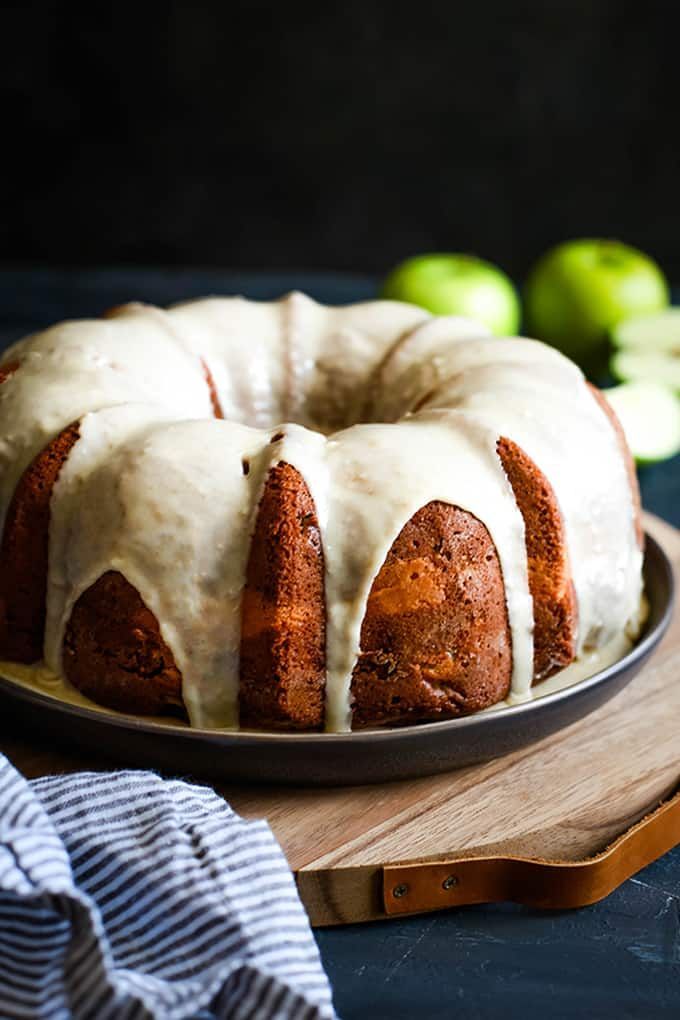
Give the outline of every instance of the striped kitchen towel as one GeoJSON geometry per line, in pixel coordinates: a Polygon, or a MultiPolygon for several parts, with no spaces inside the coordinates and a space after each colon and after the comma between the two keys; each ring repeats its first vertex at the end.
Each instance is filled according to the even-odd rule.
{"type": "Polygon", "coordinates": [[[323,1020],[334,1017],[329,986],[287,863],[266,822],[241,820],[211,789],[163,779],[149,772],[85,773],[26,781],[0,754],[0,1018],[133,1020],[227,1017],[231,1018],[323,1020]]]}

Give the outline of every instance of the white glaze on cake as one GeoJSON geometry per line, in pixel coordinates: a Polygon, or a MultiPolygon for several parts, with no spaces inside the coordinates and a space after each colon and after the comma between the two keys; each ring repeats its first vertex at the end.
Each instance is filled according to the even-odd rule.
{"type": "Polygon", "coordinates": [[[15,345],[2,360],[22,364],[0,389],[0,514],[3,518],[20,473],[51,438],[72,421],[80,420],[80,437],[62,470],[52,498],[45,661],[59,673],[64,630],[77,597],[108,570],[119,570],[155,615],[183,677],[183,695],[194,726],[236,727],[241,593],[258,502],[270,466],[284,460],[302,473],[316,505],[324,553],[327,614],[327,729],[344,730],[351,726],[349,689],[369,589],[396,536],[419,508],[433,500],[448,502],[474,514],[487,525],[503,570],[513,655],[512,698],[527,698],[532,680],[532,617],[522,519],[495,449],[501,435],[519,444],[551,482],[562,511],[579,609],[579,649],[585,653],[609,643],[637,618],[641,589],[641,554],[635,541],[632,497],[614,429],[587,389],[580,371],[555,351],[532,340],[490,338],[480,326],[458,319],[430,319],[422,310],[391,302],[373,302],[342,308],[326,308],[297,293],[272,304],[215,298],[163,310],[128,305],[113,319],[63,324],[15,345]],[[227,421],[214,421],[201,361],[210,368],[227,421]]]}

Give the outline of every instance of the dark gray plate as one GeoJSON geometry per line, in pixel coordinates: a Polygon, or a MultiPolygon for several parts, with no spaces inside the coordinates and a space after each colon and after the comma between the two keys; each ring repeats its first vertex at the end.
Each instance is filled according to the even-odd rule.
{"type": "Polygon", "coordinates": [[[536,741],[590,713],[621,690],[637,673],[658,644],[671,619],[674,594],[672,569],[666,555],[655,540],[647,535],[644,566],[645,588],[651,611],[641,639],[628,654],[612,666],[583,681],[530,702],[464,718],[409,727],[338,734],[221,733],[156,722],[73,705],[22,686],[5,677],[0,677],[0,691],[11,698],[19,726],[30,725],[32,737],[36,729],[67,743],[70,749],[86,749],[127,764],[160,768],[168,772],[234,780],[287,784],[344,785],[392,780],[437,773],[494,758],[536,741]]]}

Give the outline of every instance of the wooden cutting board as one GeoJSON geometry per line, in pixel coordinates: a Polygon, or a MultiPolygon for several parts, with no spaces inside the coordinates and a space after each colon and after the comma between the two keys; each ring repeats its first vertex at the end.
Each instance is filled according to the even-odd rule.
{"type": "MultiPolygon", "coordinates": [[[[529,748],[491,762],[443,775],[380,785],[319,790],[221,785],[217,788],[244,817],[266,817],[287,855],[313,925],[323,925],[363,921],[491,898],[491,894],[549,906],[588,902],[680,840],[680,798],[664,808],[665,818],[655,820],[657,839],[641,849],[636,831],[600,861],[589,862],[680,787],[680,624],[677,613],[661,646],[649,664],[621,694],[587,718],[529,748]],[[562,862],[558,867],[510,862],[506,858],[538,859],[562,862]],[[500,873],[494,860],[494,882],[487,882],[488,858],[505,861],[500,873]],[[580,890],[570,898],[569,882],[576,873],[580,890]],[[547,882],[549,895],[537,896],[541,882],[547,882]]],[[[111,765],[100,759],[70,754],[11,735],[0,722],[0,748],[29,776],[111,765]]],[[[645,524],[667,552],[680,579],[680,531],[647,514],[645,524]]]]}

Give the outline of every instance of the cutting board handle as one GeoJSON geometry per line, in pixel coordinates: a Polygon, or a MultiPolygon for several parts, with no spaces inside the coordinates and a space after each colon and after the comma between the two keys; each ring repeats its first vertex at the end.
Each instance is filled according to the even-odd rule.
{"type": "Polygon", "coordinates": [[[563,909],[584,906],[601,900],[635,873],[680,843],[680,789],[596,856],[580,861],[552,861],[511,856],[481,856],[383,866],[383,889],[384,911],[389,915],[424,912],[464,905],[508,901],[545,909],[563,909]]]}

